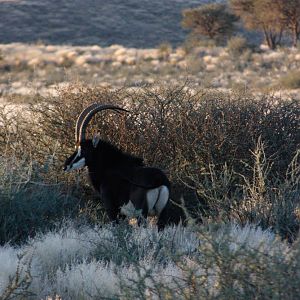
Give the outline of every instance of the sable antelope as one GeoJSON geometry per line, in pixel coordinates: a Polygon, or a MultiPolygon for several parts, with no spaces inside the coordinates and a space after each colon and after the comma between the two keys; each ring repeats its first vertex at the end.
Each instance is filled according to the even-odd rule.
{"type": "Polygon", "coordinates": [[[170,183],[163,171],[157,168],[145,166],[142,159],[132,155],[125,153],[110,143],[102,140],[97,135],[92,139],[86,139],[86,130],[89,123],[93,116],[98,112],[106,110],[112,110],[116,112],[128,112],[127,110],[113,105],[102,105],[98,103],[94,103],[83,110],[79,116],[76,123],[75,132],[76,150],[66,161],[64,167],[64,171],[71,171],[87,166],[90,179],[93,186],[99,193],[102,201],[110,220],[116,221],[119,216],[122,215],[121,206],[133,203],[134,208],[142,211],[143,217],[152,216],[158,216],[158,226],[161,230],[168,221],[166,207],[169,199],[170,183]]]}

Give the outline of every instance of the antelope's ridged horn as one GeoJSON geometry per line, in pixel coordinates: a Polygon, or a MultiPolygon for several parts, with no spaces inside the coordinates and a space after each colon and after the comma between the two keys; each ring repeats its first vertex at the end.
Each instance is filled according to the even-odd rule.
{"type": "Polygon", "coordinates": [[[81,125],[85,117],[89,111],[90,111],[99,105],[99,103],[94,103],[90,105],[83,110],[82,111],[79,116],[76,122],[75,131],[75,140],[77,144],[79,141],[79,136],[81,125]]]}
{"type": "Polygon", "coordinates": [[[120,107],[108,104],[107,105],[97,104],[97,106],[95,107],[87,113],[82,122],[80,128],[79,132],[78,141],[80,143],[85,140],[86,130],[87,127],[89,122],[96,113],[100,111],[110,109],[115,111],[118,112],[124,111],[125,112],[129,112],[128,110],[121,108],[120,107]]]}

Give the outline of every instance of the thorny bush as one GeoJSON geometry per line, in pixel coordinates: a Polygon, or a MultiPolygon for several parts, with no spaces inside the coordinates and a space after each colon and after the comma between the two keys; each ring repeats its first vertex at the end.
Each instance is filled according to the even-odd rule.
{"type": "MultiPolygon", "coordinates": [[[[115,104],[129,109],[131,113],[119,115],[113,112],[106,112],[95,116],[89,127],[89,134],[100,132],[102,138],[108,140],[125,151],[143,157],[147,164],[160,167],[165,170],[172,182],[173,199],[178,200],[182,194],[188,209],[192,214],[199,209],[207,217],[244,219],[231,213],[233,206],[237,212],[247,201],[249,194],[249,183],[254,175],[252,167],[255,163],[254,152],[261,140],[261,150],[269,165],[268,172],[264,173],[265,181],[272,185],[287,180],[287,174],[300,143],[300,112],[299,101],[278,98],[271,95],[255,96],[250,93],[222,92],[211,90],[194,90],[186,84],[181,86],[128,88],[114,89],[84,87],[77,84],[60,90],[57,96],[49,96],[23,110],[17,117],[8,107],[1,108],[0,121],[4,126],[0,133],[0,151],[6,156],[13,155],[19,157],[29,154],[35,161],[43,166],[50,159],[52,163],[51,170],[43,176],[46,182],[64,182],[68,185],[78,183],[78,173],[66,176],[62,171],[63,160],[72,152],[75,143],[74,130],[76,119],[81,110],[89,104],[95,102],[115,104]],[[208,197],[207,191],[214,192],[218,197],[208,197]],[[224,175],[229,174],[229,180],[224,182],[224,175]],[[231,204],[230,199],[235,199],[231,204]]],[[[80,181],[82,189],[91,192],[82,177],[80,181]]],[[[299,194],[299,181],[294,187],[295,197],[299,194]]],[[[293,221],[294,231],[298,228],[293,221]]],[[[261,191],[263,199],[265,191],[261,191]]]]}

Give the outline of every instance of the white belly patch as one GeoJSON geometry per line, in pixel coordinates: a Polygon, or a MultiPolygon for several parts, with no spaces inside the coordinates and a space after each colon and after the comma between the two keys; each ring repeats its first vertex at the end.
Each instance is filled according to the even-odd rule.
{"type": "Polygon", "coordinates": [[[168,201],[169,197],[169,189],[165,186],[163,185],[159,187],[154,189],[148,190],[146,196],[147,201],[148,213],[149,216],[160,215],[160,214],[166,205],[168,201]]]}

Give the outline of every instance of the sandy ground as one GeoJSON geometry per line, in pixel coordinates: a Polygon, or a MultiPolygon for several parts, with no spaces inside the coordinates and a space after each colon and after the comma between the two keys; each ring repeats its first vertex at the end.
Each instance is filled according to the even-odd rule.
{"type": "Polygon", "coordinates": [[[77,81],[87,85],[114,87],[127,86],[138,86],[146,84],[183,82],[188,79],[197,86],[221,89],[247,88],[254,89],[256,93],[272,92],[280,96],[286,96],[300,98],[299,90],[293,90],[280,86],[280,78],[300,69],[300,51],[296,49],[289,49],[273,51],[263,48],[260,53],[246,53],[237,58],[233,57],[227,49],[222,47],[206,48],[197,48],[190,52],[180,47],[173,49],[167,44],[157,49],[144,49],[126,48],[120,45],[113,45],[109,47],[91,46],[75,46],[13,43],[14,44],[0,44],[0,102],[27,102],[27,97],[38,94],[44,96],[50,94],[54,96],[57,92],[57,88],[77,81]]]}

